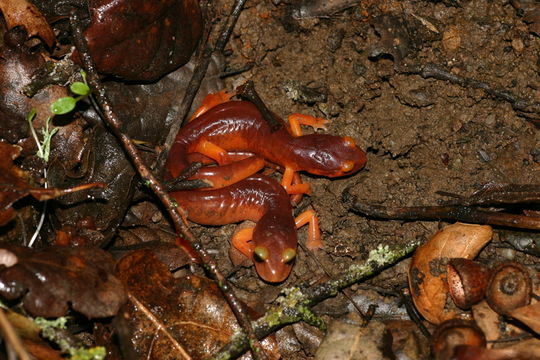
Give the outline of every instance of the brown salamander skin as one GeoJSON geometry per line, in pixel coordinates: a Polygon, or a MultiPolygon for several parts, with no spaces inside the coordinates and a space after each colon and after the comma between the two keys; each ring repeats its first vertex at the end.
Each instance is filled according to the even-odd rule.
{"type": "Polygon", "coordinates": [[[284,251],[297,250],[297,233],[288,194],[277,181],[264,175],[254,175],[224,188],[209,190],[191,190],[170,192],[170,194],[188,213],[188,218],[197,223],[208,225],[222,225],[247,220],[256,221],[252,241],[254,246],[264,246],[268,251],[269,256],[264,262],[253,258],[257,272],[263,280],[270,282],[281,282],[287,278],[292,268],[293,260],[287,263],[282,260],[284,251]]]}
{"type": "Polygon", "coordinates": [[[184,127],[179,131],[170,152],[167,164],[167,169],[173,178],[177,177],[188,164],[188,154],[193,152],[201,141],[206,140],[228,151],[244,151],[253,153],[271,162],[296,171],[305,171],[312,174],[330,177],[344,176],[355,173],[363,167],[366,161],[366,155],[350,138],[324,134],[309,134],[296,137],[291,135],[286,124],[273,133],[255,105],[249,102],[241,101],[228,101],[212,108],[184,127]]]}

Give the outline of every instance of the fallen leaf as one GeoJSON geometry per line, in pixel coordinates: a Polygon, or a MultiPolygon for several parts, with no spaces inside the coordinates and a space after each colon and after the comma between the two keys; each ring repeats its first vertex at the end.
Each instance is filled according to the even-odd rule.
{"type": "Polygon", "coordinates": [[[504,348],[490,349],[474,346],[458,346],[452,359],[461,360],[536,360],[540,359],[540,340],[536,339],[532,339],[528,340],[522,341],[515,345],[509,346],[504,348]]]}
{"type": "Polygon", "coordinates": [[[4,142],[0,142],[0,226],[4,225],[15,217],[15,210],[11,207],[14,202],[30,194],[38,200],[47,200],[78,191],[94,187],[104,187],[105,183],[96,183],[86,184],[71,188],[66,189],[48,188],[35,188],[30,186],[27,182],[28,176],[25,171],[14,165],[13,161],[20,155],[20,147],[8,144],[4,142]]]}
{"type": "Polygon", "coordinates": [[[510,312],[508,315],[520,321],[538,334],[540,334],[540,302],[536,302],[536,303],[518,308],[510,312]]]}
{"type": "MultiPolygon", "coordinates": [[[[167,0],[159,1],[133,0],[90,0],[88,4],[91,16],[91,22],[84,34],[87,40],[90,52],[98,71],[131,80],[153,81],[174,70],[188,62],[201,35],[202,23],[198,0],[167,0]]],[[[74,53],[73,58],[77,60],[78,54],[74,53]]]]}
{"type": "Polygon", "coordinates": [[[0,272],[0,295],[9,300],[17,299],[22,297],[24,307],[32,316],[57,317],[66,315],[70,304],[72,309],[90,318],[109,317],[115,315],[120,307],[126,301],[126,294],[121,282],[112,274],[114,262],[110,254],[96,247],[68,247],[54,246],[38,251],[28,248],[14,245],[0,247],[0,262],[3,266],[0,272]]]}
{"type": "Polygon", "coordinates": [[[432,323],[437,324],[456,316],[457,309],[446,309],[446,305],[453,302],[447,300],[449,296],[446,274],[446,266],[449,259],[458,258],[473,259],[484,246],[491,240],[492,230],[490,226],[458,223],[448,226],[435,234],[431,239],[416,250],[409,269],[409,285],[415,306],[425,319],[432,323]]]}
{"type": "MultiPolygon", "coordinates": [[[[125,284],[129,294],[129,300],[116,317],[115,322],[123,351],[137,358],[156,359],[200,359],[208,357],[228,342],[230,338],[239,328],[234,316],[215,283],[205,278],[193,275],[177,279],[172,276],[165,265],[158,260],[151,251],[141,250],[127,255],[118,262],[116,270],[117,275],[125,284]]],[[[272,359],[278,359],[276,344],[273,339],[268,338],[263,341],[263,345],[272,355],[272,359]]]]}
{"type": "Polygon", "coordinates": [[[29,37],[36,36],[40,37],[51,48],[55,42],[55,36],[53,31],[42,14],[37,7],[27,0],[10,0],[6,1],[0,1],[0,9],[2,12],[6,21],[8,29],[11,29],[18,26],[22,26],[26,28],[29,37]]]}
{"type": "Polygon", "coordinates": [[[385,358],[382,349],[381,345],[385,331],[385,327],[383,323],[376,321],[371,321],[367,327],[336,321],[330,325],[326,336],[318,350],[315,356],[315,360],[323,360],[340,359],[344,360],[361,359],[381,360],[385,358]]]}
{"type": "MultiPolygon", "coordinates": [[[[477,304],[473,305],[471,309],[473,314],[473,317],[477,325],[481,328],[485,335],[488,342],[501,339],[503,336],[503,330],[501,327],[501,322],[497,313],[489,306],[485,300],[483,300],[477,304]]],[[[488,347],[491,347],[491,343],[488,343],[488,347]]]]}

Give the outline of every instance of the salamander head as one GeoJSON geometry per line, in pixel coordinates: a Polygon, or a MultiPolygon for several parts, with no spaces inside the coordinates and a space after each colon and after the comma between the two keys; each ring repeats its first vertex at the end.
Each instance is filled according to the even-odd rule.
{"type": "Polygon", "coordinates": [[[297,237],[293,220],[289,226],[284,226],[283,222],[277,222],[270,224],[263,222],[258,222],[253,234],[253,241],[255,246],[252,254],[252,258],[258,275],[265,281],[275,283],[284,281],[289,275],[292,269],[296,255],[297,237]]]}
{"type": "Polygon", "coordinates": [[[366,164],[366,154],[356,145],[354,140],[350,137],[341,137],[324,134],[311,134],[295,138],[292,150],[295,155],[295,161],[297,169],[306,171],[312,174],[330,177],[336,177],[349,175],[357,172],[366,164]]]}

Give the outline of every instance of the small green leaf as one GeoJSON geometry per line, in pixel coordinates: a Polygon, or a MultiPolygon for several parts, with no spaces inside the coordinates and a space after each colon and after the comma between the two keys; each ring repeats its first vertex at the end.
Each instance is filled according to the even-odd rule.
{"type": "Polygon", "coordinates": [[[68,113],[74,109],[76,105],[76,99],[72,97],[65,97],[57,99],[54,103],[51,104],[50,109],[52,113],[56,115],[60,115],[68,113]]]}
{"type": "Polygon", "coordinates": [[[79,95],[84,96],[89,94],[90,93],[90,89],[88,85],[82,82],[75,82],[71,84],[70,89],[73,93],[79,95]]]}

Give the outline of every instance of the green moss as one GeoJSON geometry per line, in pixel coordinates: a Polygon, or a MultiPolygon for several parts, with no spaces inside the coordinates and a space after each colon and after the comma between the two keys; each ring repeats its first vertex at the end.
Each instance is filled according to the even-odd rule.
{"type": "Polygon", "coordinates": [[[74,349],[70,351],[70,360],[103,360],[106,355],[106,351],[104,347],[95,347],[86,349],[82,348],[74,349]]]}

